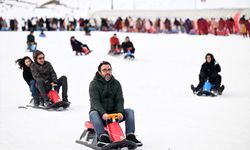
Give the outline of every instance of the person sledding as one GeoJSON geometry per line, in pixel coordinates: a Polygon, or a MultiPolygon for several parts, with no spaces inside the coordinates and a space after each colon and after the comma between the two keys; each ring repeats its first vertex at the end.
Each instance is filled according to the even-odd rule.
{"type": "MultiPolygon", "coordinates": [[[[19,69],[23,70],[23,78],[26,82],[28,85],[31,92],[32,97],[31,102],[32,102],[34,106],[38,106],[40,103],[40,101],[38,93],[38,89],[36,87],[36,82],[31,73],[31,71],[30,67],[33,62],[31,58],[29,56],[25,56],[25,57],[17,59],[16,61],[17,65],[18,63],[19,69]]],[[[42,101],[41,104],[42,105],[43,105],[42,101]]]]}
{"type": "Polygon", "coordinates": [[[110,49],[108,53],[108,54],[115,55],[121,54],[121,46],[118,38],[116,32],[110,39],[110,49]]]}
{"type": "Polygon", "coordinates": [[[74,55],[78,56],[79,52],[81,56],[83,52],[85,55],[86,55],[90,53],[91,52],[89,48],[86,44],[81,43],[80,41],[76,40],[74,36],[73,35],[70,39],[71,47],[72,45],[72,50],[76,52],[76,54],[74,55]]]}
{"type": "Polygon", "coordinates": [[[207,55],[206,53],[205,60],[206,60],[205,63],[202,64],[199,76],[199,83],[196,87],[193,85],[191,85],[191,88],[194,94],[196,94],[200,95],[203,91],[203,87],[206,81],[210,81],[208,82],[212,84],[210,91],[213,95],[217,95],[217,94],[221,95],[224,89],[224,85],[221,86],[221,82],[222,78],[220,74],[219,76],[219,72],[221,71],[221,68],[219,64],[215,59],[213,55],[214,54],[209,53],[207,55]]]}
{"type": "Polygon", "coordinates": [[[43,52],[38,50],[37,51],[33,53],[34,64],[33,62],[31,66],[31,71],[32,75],[36,81],[36,85],[42,97],[44,102],[44,106],[48,108],[52,105],[52,101],[47,95],[52,88],[55,87],[56,91],[60,92],[59,91],[60,87],[62,86],[62,101],[68,104],[69,106],[70,102],[68,100],[67,89],[68,91],[67,77],[65,76],[61,76],[58,80],[57,77],[56,73],[54,70],[50,62],[46,61],[45,60],[45,56],[43,52]]]}
{"type": "Polygon", "coordinates": [[[125,39],[125,40],[122,44],[121,46],[123,50],[123,53],[125,53],[124,59],[125,57],[125,59],[129,57],[132,58],[134,58],[134,55],[133,54],[135,53],[135,49],[133,43],[131,42],[129,37],[127,36],[125,39]]]}
{"type": "Polygon", "coordinates": [[[31,30],[29,35],[27,37],[27,50],[29,50],[31,52],[35,52],[37,47],[37,43],[35,41],[35,36],[33,35],[34,31],[32,30],[31,30]]]}
{"type": "Polygon", "coordinates": [[[104,61],[99,64],[98,69],[94,78],[91,82],[89,88],[90,102],[91,108],[89,114],[90,120],[92,123],[95,131],[97,135],[97,146],[102,147],[112,143],[110,136],[106,132],[104,128],[107,124],[108,114],[117,113],[118,117],[120,121],[125,121],[125,126],[126,130],[125,134],[126,136],[126,140],[132,141],[134,143],[138,146],[142,146],[142,142],[137,139],[135,135],[135,124],[134,111],[131,109],[124,109],[124,101],[122,89],[120,82],[113,77],[112,72],[112,68],[110,62],[104,61]]]}

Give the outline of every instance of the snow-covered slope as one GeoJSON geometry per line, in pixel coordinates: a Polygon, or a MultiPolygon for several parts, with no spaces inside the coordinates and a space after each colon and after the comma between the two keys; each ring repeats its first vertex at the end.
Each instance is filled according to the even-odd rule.
{"type": "Polygon", "coordinates": [[[25,52],[27,32],[0,32],[0,43],[0,143],[0,149],[5,150],[49,150],[56,149],[65,150],[82,149],[88,149],[74,142],[84,130],[84,122],[88,119],[89,103],[88,88],[100,62],[104,60],[110,61],[113,67],[113,75],[121,82],[125,99],[125,107],[134,109],[136,117],[136,132],[139,140],[143,141],[144,145],[141,149],[146,150],[221,150],[249,150],[250,146],[250,68],[250,39],[245,39],[240,36],[218,37],[210,35],[206,36],[193,36],[182,34],[176,34],[172,35],[160,34],[118,33],[121,42],[128,35],[136,47],[136,57],[134,61],[125,60],[121,57],[113,57],[106,54],[109,48],[109,39],[114,32],[93,32],[91,36],[84,36],[84,32],[46,32],[47,38],[39,38],[37,31],[35,34],[39,49],[45,53],[45,59],[51,62],[58,76],[64,75],[68,76],[69,92],[69,100],[73,103],[67,111],[59,112],[52,112],[30,109],[18,109],[17,106],[27,104],[31,98],[29,90],[22,77],[22,73],[13,62],[18,58],[27,55],[33,57],[30,53],[25,52]],[[198,84],[198,75],[201,65],[205,60],[204,55],[209,52],[213,53],[222,67],[222,82],[226,87],[223,95],[216,97],[197,97],[191,93],[190,84],[198,84]],[[71,49],[69,38],[73,35],[88,46],[94,50],[89,56],[75,56],[71,49]]]}

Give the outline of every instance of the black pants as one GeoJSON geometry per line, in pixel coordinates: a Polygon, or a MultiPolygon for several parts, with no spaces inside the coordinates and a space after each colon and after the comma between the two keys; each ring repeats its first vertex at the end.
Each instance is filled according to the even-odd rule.
{"type": "MultiPolygon", "coordinates": [[[[214,85],[213,89],[218,90],[220,88],[222,77],[219,75],[217,75],[217,76],[213,78],[209,78],[210,83],[214,85]]],[[[200,88],[201,90],[203,86],[206,81],[207,77],[202,77],[204,76],[199,75],[199,83],[195,89],[196,89],[197,92],[200,88]]]]}
{"type": "MultiPolygon", "coordinates": [[[[47,94],[52,88],[51,84],[49,83],[45,83],[45,81],[43,80],[38,80],[36,81],[37,83],[37,87],[41,95],[44,100],[48,100],[50,98],[47,95],[47,94]]],[[[58,93],[60,88],[62,85],[62,97],[67,97],[68,86],[67,83],[67,77],[65,76],[63,76],[58,79],[57,80],[57,86],[55,88],[57,91],[58,93]]]]}

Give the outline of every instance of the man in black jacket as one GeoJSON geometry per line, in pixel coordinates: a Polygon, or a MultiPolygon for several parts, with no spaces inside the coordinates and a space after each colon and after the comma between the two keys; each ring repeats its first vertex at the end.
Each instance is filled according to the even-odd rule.
{"type": "Polygon", "coordinates": [[[218,62],[217,63],[214,57],[211,53],[207,53],[205,57],[206,61],[207,62],[203,63],[200,71],[199,78],[199,83],[195,88],[192,84],[191,87],[191,88],[193,91],[195,93],[201,90],[203,86],[207,79],[208,80],[209,80],[211,84],[213,84],[212,92],[217,93],[215,92],[219,92],[220,95],[223,90],[224,90],[224,85],[220,86],[221,84],[222,77],[218,74],[221,70],[221,68],[218,62]]]}
{"type": "Polygon", "coordinates": [[[38,50],[33,54],[34,62],[31,66],[31,72],[33,76],[36,81],[37,85],[37,87],[41,95],[44,100],[44,103],[45,107],[49,107],[52,104],[51,101],[47,95],[47,93],[51,90],[52,86],[57,87],[55,88],[59,93],[59,89],[61,85],[62,87],[62,100],[68,103],[71,103],[68,101],[67,88],[68,90],[67,81],[67,77],[65,76],[63,76],[58,79],[57,80],[57,76],[50,62],[44,60],[45,57],[44,53],[38,50]]]}
{"type": "Polygon", "coordinates": [[[105,122],[108,118],[108,114],[113,113],[117,113],[120,121],[125,121],[126,131],[126,139],[135,142],[138,146],[142,146],[141,142],[137,140],[134,134],[135,131],[134,112],[132,109],[124,109],[124,100],[123,95],[122,88],[119,81],[115,79],[112,75],[112,68],[109,62],[104,61],[98,66],[98,70],[94,78],[90,84],[89,89],[90,100],[91,108],[89,115],[90,116],[90,120],[93,124],[93,125],[98,137],[98,146],[103,146],[111,142],[109,137],[104,130],[105,122]]]}

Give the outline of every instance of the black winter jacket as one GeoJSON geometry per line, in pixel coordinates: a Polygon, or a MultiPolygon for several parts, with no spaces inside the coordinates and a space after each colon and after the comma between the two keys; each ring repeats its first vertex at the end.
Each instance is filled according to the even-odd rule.
{"type": "Polygon", "coordinates": [[[90,103],[91,105],[90,111],[94,110],[99,112],[100,115],[103,115],[105,113],[109,113],[107,114],[114,113],[123,113],[124,116],[124,100],[123,95],[122,88],[118,80],[117,80],[112,76],[110,80],[108,81],[107,81],[102,77],[100,76],[98,72],[97,72],[94,78],[91,82],[89,88],[90,103]]]}
{"type": "Polygon", "coordinates": [[[35,42],[35,38],[34,35],[30,34],[27,36],[27,43],[35,42]]]}
{"type": "Polygon", "coordinates": [[[127,48],[131,47],[132,48],[131,53],[134,53],[135,49],[132,42],[130,41],[126,42],[123,42],[122,45],[122,49],[123,47],[125,54],[127,52],[127,48]]]}
{"type": "Polygon", "coordinates": [[[79,41],[75,39],[73,42],[73,40],[69,41],[71,42],[72,50],[75,51],[82,52],[82,47],[84,44],[79,41]]]}
{"type": "Polygon", "coordinates": [[[52,82],[56,83],[57,79],[57,76],[51,64],[49,63],[51,62],[45,61],[43,65],[41,65],[36,62],[32,63],[31,68],[31,72],[33,76],[36,81],[38,80],[42,80],[46,83],[50,83],[52,82]]]}
{"type": "Polygon", "coordinates": [[[32,77],[34,76],[32,76],[30,68],[24,68],[23,71],[23,77],[27,84],[30,86],[30,81],[35,79],[32,77]]]}
{"type": "Polygon", "coordinates": [[[215,78],[221,70],[221,68],[219,64],[214,60],[215,61],[213,61],[210,63],[207,62],[203,63],[203,64],[200,71],[200,76],[204,78],[208,78],[212,79],[210,78],[215,78]]]}

